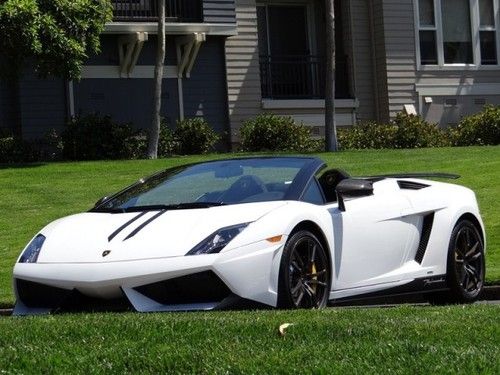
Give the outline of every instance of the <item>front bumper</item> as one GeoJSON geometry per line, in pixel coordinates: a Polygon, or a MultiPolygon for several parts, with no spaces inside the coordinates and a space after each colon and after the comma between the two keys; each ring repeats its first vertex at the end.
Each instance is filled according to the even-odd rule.
{"type": "Polygon", "coordinates": [[[29,314],[39,312],[49,312],[56,309],[75,292],[87,297],[111,300],[125,298],[138,311],[205,310],[227,304],[227,299],[235,296],[267,305],[276,306],[279,265],[283,243],[270,245],[263,240],[243,247],[218,254],[114,262],[49,264],[45,263],[26,264],[18,263],[14,269],[14,287],[17,300],[17,314],[29,314]],[[197,275],[211,275],[196,284],[197,275]],[[34,293],[30,289],[46,290],[46,293],[34,293]],[[34,294],[39,294],[39,298],[29,298],[34,294]],[[42,297],[52,295],[56,297],[42,297]]]}

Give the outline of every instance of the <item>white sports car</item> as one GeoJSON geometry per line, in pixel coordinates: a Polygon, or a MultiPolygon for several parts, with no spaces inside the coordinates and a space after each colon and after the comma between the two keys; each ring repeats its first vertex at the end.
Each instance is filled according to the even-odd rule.
{"type": "Polygon", "coordinates": [[[143,179],[110,197],[102,198],[90,211],[54,221],[39,232],[23,251],[14,268],[14,287],[17,300],[14,313],[18,315],[44,313],[87,306],[103,306],[108,301],[122,303],[139,311],[209,310],[250,302],[279,308],[322,308],[330,301],[407,292],[432,292],[432,296],[463,302],[475,301],[482,289],[484,278],[485,234],[474,192],[462,186],[420,179],[416,177],[459,177],[452,175],[393,175],[352,178],[339,169],[326,169],[323,160],[311,157],[256,157],[205,162],[172,168],[143,179]]]}

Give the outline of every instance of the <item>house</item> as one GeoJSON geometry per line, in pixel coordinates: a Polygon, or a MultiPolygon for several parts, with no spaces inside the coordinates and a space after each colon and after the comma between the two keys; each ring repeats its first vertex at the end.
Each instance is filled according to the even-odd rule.
{"type": "MultiPolygon", "coordinates": [[[[237,143],[241,124],[260,113],[274,113],[288,115],[311,126],[314,134],[324,135],[324,48],[325,42],[324,0],[167,0],[167,55],[165,67],[163,115],[172,126],[181,117],[204,116],[218,132],[229,132],[231,144],[237,143]]],[[[367,120],[388,121],[401,111],[418,114],[430,122],[446,126],[457,124],[462,116],[479,111],[487,103],[500,104],[500,26],[499,0],[335,0],[336,26],[336,118],[338,126],[348,126],[367,120]]],[[[80,82],[65,82],[57,79],[39,80],[29,71],[18,84],[0,84],[0,124],[20,124],[19,129],[25,137],[38,137],[52,127],[61,128],[69,116],[96,111],[109,114],[118,121],[130,121],[141,128],[149,125],[151,116],[153,66],[156,44],[156,0],[112,0],[115,10],[113,22],[107,25],[102,41],[102,54],[89,59],[80,82]]]]}
{"type": "MultiPolygon", "coordinates": [[[[52,128],[62,130],[67,120],[72,116],[96,112],[109,115],[115,120],[121,122],[132,122],[136,127],[147,128],[151,123],[154,67],[156,54],[158,9],[157,0],[112,0],[114,8],[114,20],[107,25],[101,39],[101,53],[93,57],[84,65],[81,81],[69,82],[59,79],[38,79],[32,70],[26,69],[22,78],[16,83],[0,83],[0,124],[9,124],[25,138],[39,138],[52,128]]],[[[166,42],[167,47],[164,74],[162,115],[172,127],[178,118],[202,116],[220,133],[228,130],[227,94],[224,50],[226,38],[237,33],[234,0],[166,0],[167,9],[166,42]]]]}
{"type": "MultiPolygon", "coordinates": [[[[438,123],[443,127],[457,124],[462,116],[477,112],[487,103],[500,104],[500,17],[498,0],[335,0],[336,28],[336,117],[338,125],[352,125],[359,121],[373,120],[387,122],[401,111],[418,114],[431,123],[438,123]]],[[[324,134],[324,63],[322,59],[324,48],[324,0],[236,0],[238,35],[228,38],[226,45],[229,114],[233,138],[237,140],[237,129],[246,118],[264,112],[270,112],[289,115],[312,126],[316,134],[324,134]]]]}

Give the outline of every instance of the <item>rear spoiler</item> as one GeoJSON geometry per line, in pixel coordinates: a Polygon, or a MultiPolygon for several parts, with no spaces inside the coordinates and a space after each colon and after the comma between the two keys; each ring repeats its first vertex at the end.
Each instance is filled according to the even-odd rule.
{"type": "Polygon", "coordinates": [[[369,179],[376,178],[447,178],[451,180],[455,180],[460,177],[460,175],[451,173],[428,173],[424,172],[422,173],[403,173],[387,174],[383,174],[372,176],[364,177],[369,179]]]}
{"type": "Polygon", "coordinates": [[[388,174],[366,177],[370,179],[375,178],[434,178],[453,179],[457,179],[461,177],[461,176],[457,174],[443,173],[427,173],[423,172],[425,173],[410,173],[392,174],[388,174]]]}

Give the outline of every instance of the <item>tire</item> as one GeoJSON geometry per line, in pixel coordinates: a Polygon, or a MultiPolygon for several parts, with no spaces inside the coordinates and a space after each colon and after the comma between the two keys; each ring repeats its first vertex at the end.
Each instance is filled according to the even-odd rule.
{"type": "Polygon", "coordinates": [[[447,262],[447,284],[449,288],[449,293],[438,293],[429,295],[429,301],[434,304],[453,303],[471,303],[478,299],[484,285],[485,269],[484,246],[480,230],[475,224],[468,220],[461,220],[455,226],[450,237],[447,262]]]}
{"type": "Polygon", "coordinates": [[[285,245],[281,259],[279,275],[278,290],[278,308],[323,308],[327,305],[330,289],[330,277],[331,273],[326,251],[321,243],[313,233],[303,230],[295,233],[290,237],[285,245]]]}

